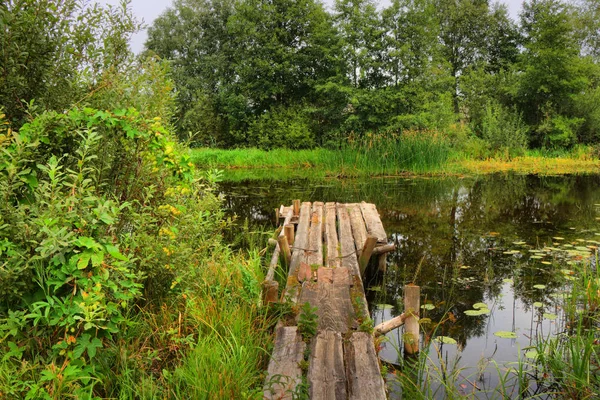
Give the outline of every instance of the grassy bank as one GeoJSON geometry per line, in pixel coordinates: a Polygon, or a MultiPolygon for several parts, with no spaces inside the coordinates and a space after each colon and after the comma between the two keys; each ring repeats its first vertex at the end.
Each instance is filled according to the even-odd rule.
{"type": "Polygon", "coordinates": [[[368,147],[350,146],[334,150],[319,148],[308,150],[275,149],[269,151],[252,148],[227,150],[202,148],[192,150],[191,160],[200,168],[213,168],[229,170],[226,179],[234,179],[242,177],[257,179],[295,176],[330,177],[347,177],[426,174],[440,175],[447,174],[484,174],[500,172],[513,172],[527,174],[553,175],[562,174],[584,174],[600,172],[600,160],[591,155],[591,149],[579,148],[572,151],[555,154],[537,151],[527,151],[525,155],[514,157],[495,157],[480,159],[440,143],[401,143],[368,147]]]}

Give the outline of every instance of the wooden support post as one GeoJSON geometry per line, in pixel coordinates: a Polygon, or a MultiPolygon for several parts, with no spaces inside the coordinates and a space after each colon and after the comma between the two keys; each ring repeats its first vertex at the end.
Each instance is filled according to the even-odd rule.
{"type": "Polygon", "coordinates": [[[374,335],[379,336],[384,335],[393,330],[405,324],[406,314],[402,313],[402,314],[391,319],[387,321],[381,323],[374,327],[374,335]]]}
{"type": "Polygon", "coordinates": [[[291,253],[287,238],[285,235],[280,235],[277,240],[279,245],[280,250],[280,254],[283,264],[287,267],[285,268],[289,268],[291,260],[291,253]]]}
{"type": "Polygon", "coordinates": [[[284,233],[287,239],[289,245],[293,247],[294,242],[295,226],[292,224],[288,224],[284,226],[284,233]]]}
{"type": "Polygon", "coordinates": [[[377,257],[379,257],[378,262],[378,268],[379,272],[385,274],[385,273],[387,269],[387,262],[386,258],[387,258],[386,254],[381,254],[377,257]]]}
{"type": "Polygon", "coordinates": [[[273,303],[277,302],[278,298],[279,284],[277,281],[269,280],[265,280],[262,285],[263,303],[264,305],[268,305],[269,303],[273,303]]]}
{"type": "Polygon", "coordinates": [[[420,332],[419,323],[420,299],[420,287],[413,284],[409,284],[404,286],[404,298],[405,310],[404,314],[406,315],[405,324],[405,333],[403,337],[404,345],[405,355],[416,355],[419,351],[420,332]]]}
{"type": "Polygon", "coordinates": [[[364,276],[365,272],[367,266],[372,253],[377,243],[378,238],[373,235],[368,235],[363,246],[361,254],[359,260],[359,264],[361,276],[364,276]]]}
{"type": "Polygon", "coordinates": [[[279,225],[280,215],[280,209],[276,208],[275,211],[275,219],[276,225],[279,225]]]}
{"type": "Polygon", "coordinates": [[[395,244],[389,244],[385,245],[381,245],[376,247],[373,251],[373,255],[377,255],[384,254],[388,252],[391,252],[395,250],[396,246],[395,244]]]}
{"type": "Polygon", "coordinates": [[[295,199],[297,200],[293,200],[293,215],[294,217],[298,217],[300,212],[300,205],[301,203],[299,199],[295,199]]]}

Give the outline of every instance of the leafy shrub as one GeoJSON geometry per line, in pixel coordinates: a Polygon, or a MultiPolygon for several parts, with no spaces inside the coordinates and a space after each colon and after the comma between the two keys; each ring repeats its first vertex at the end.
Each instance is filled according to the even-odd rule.
{"type": "Polygon", "coordinates": [[[584,120],[580,118],[571,118],[561,115],[555,115],[551,116],[547,116],[545,120],[536,128],[536,133],[543,147],[549,149],[569,149],[577,143],[577,132],[584,120]]]}
{"type": "Polygon", "coordinates": [[[127,328],[126,311],[145,294],[149,300],[157,300],[184,279],[199,263],[199,255],[217,240],[221,217],[218,200],[212,195],[210,188],[195,180],[193,165],[158,118],[146,120],[135,109],[108,111],[86,108],[72,110],[64,114],[49,112],[42,114],[16,132],[0,122],[0,254],[1,275],[0,336],[4,339],[0,345],[4,361],[25,362],[41,377],[16,390],[13,397],[44,398],[87,397],[100,376],[92,360],[114,335],[127,328]]]}
{"type": "Polygon", "coordinates": [[[309,148],[315,145],[314,138],[307,120],[300,110],[298,111],[291,108],[285,108],[281,107],[270,110],[257,118],[250,124],[247,134],[247,143],[252,146],[267,149],[282,147],[296,149],[309,148]]]}
{"type": "Polygon", "coordinates": [[[496,102],[489,101],[486,106],[485,113],[482,122],[482,130],[481,134],[482,138],[488,142],[492,151],[497,153],[506,152],[510,154],[520,154],[526,149],[527,143],[527,129],[520,116],[516,111],[512,111],[496,102]]]}

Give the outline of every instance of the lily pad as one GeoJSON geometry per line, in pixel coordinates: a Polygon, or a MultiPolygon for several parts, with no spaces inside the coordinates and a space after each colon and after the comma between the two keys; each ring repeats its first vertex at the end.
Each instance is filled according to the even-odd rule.
{"type": "Polygon", "coordinates": [[[546,285],[541,284],[537,284],[532,286],[534,287],[533,288],[542,290],[546,288],[546,285]]]}
{"type": "Polygon", "coordinates": [[[482,302],[478,302],[480,303],[475,303],[472,307],[477,310],[478,309],[486,309],[488,308],[487,304],[486,304],[482,302]]]}
{"type": "Polygon", "coordinates": [[[464,311],[464,314],[468,316],[478,316],[483,315],[489,313],[489,310],[486,309],[484,310],[488,312],[483,312],[485,311],[481,309],[479,310],[468,310],[464,311]]]}
{"type": "Polygon", "coordinates": [[[539,354],[538,354],[537,350],[533,349],[534,350],[527,351],[525,354],[525,356],[526,358],[535,359],[537,358],[539,354]]]}
{"type": "Polygon", "coordinates": [[[534,302],[533,305],[533,307],[539,308],[543,307],[543,303],[539,302],[534,302]]]}
{"type": "Polygon", "coordinates": [[[421,308],[427,310],[431,310],[435,309],[435,306],[433,304],[427,303],[429,304],[425,304],[421,306],[421,308]]]}
{"type": "Polygon", "coordinates": [[[508,283],[510,284],[514,283],[513,279],[509,278],[504,278],[503,281],[504,283],[508,283]]]}
{"type": "Polygon", "coordinates": [[[544,312],[543,317],[549,320],[555,320],[557,319],[557,315],[553,313],[545,313],[544,312]]]}
{"type": "Polygon", "coordinates": [[[390,309],[394,308],[393,307],[393,305],[389,304],[377,304],[377,308],[381,310],[390,309]]]}
{"type": "Polygon", "coordinates": [[[544,257],[542,256],[537,255],[533,255],[529,257],[532,259],[541,259],[544,257]]]}
{"type": "Polygon", "coordinates": [[[546,265],[550,265],[553,263],[546,261],[541,261],[541,263],[546,265]]]}
{"type": "Polygon", "coordinates": [[[558,237],[553,237],[553,239],[558,240],[564,240],[564,238],[562,237],[560,237],[556,236],[558,237]]]}
{"type": "Polygon", "coordinates": [[[512,339],[516,339],[517,337],[517,336],[515,332],[507,331],[498,331],[493,334],[496,336],[502,338],[512,339]]]}
{"type": "Polygon", "coordinates": [[[513,244],[518,245],[523,245],[527,243],[523,241],[516,241],[518,242],[513,242],[513,244]]]}
{"type": "Polygon", "coordinates": [[[437,336],[435,339],[437,342],[445,344],[457,344],[457,341],[454,339],[450,337],[444,336],[437,336]]]}

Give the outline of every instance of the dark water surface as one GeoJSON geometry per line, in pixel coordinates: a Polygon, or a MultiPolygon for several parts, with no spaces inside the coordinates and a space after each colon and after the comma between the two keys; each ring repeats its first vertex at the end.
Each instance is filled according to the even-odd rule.
{"type": "MultiPolygon", "coordinates": [[[[390,242],[396,243],[398,249],[389,255],[387,273],[382,279],[372,279],[368,293],[373,320],[377,323],[402,312],[402,285],[413,281],[422,287],[422,298],[431,310],[422,309],[421,317],[430,318],[433,324],[424,326],[424,339],[442,335],[455,339],[457,344],[435,344],[429,351],[434,372],[440,372],[442,365],[456,372],[453,384],[466,393],[482,392],[498,385],[498,373],[503,374],[512,363],[522,357],[534,336],[555,334],[564,329],[561,318],[553,318],[553,314],[560,315],[560,306],[555,293],[565,287],[565,281],[558,271],[569,269],[572,263],[586,256],[586,245],[593,256],[600,235],[600,176],[576,176],[546,177],[515,175],[493,175],[484,177],[431,179],[375,178],[366,180],[300,179],[285,181],[253,181],[221,184],[227,207],[241,218],[249,218],[251,223],[275,228],[274,209],[297,198],[303,201],[371,202],[377,205],[390,242]],[[491,312],[480,316],[468,316],[463,313],[482,301],[491,312]],[[517,339],[506,339],[493,335],[499,331],[511,331],[517,333],[517,339]],[[549,248],[569,252],[569,257],[561,257],[549,248]]],[[[397,350],[401,337],[401,329],[389,334],[380,354],[383,359],[394,364],[402,365],[402,353],[397,350]]]]}

